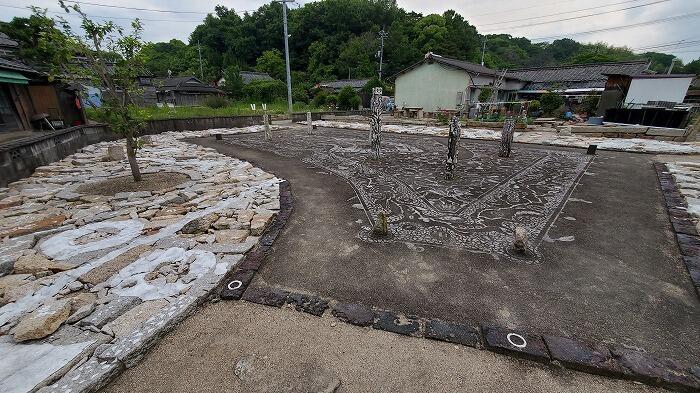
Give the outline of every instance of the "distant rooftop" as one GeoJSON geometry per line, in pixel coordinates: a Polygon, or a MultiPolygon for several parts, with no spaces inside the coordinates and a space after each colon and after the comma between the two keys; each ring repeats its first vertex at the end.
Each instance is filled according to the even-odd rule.
{"type": "Polygon", "coordinates": [[[316,86],[321,87],[330,88],[336,90],[342,89],[346,86],[350,86],[355,89],[360,89],[364,87],[370,79],[343,79],[339,80],[321,82],[316,86]]]}
{"type": "Polygon", "coordinates": [[[273,80],[273,79],[270,75],[266,73],[246,71],[240,71],[240,73],[239,74],[244,84],[248,84],[253,81],[256,80],[273,80]]]}
{"type": "Polygon", "coordinates": [[[18,42],[12,39],[4,33],[0,32],[0,47],[18,48],[19,46],[18,42]]]}
{"type": "Polygon", "coordinates": [[[508,75],[514,78],[529,82],[522,90],[529,90],[536,91],[554,88],[579,89],[604,88],[606,83],[608,74],[639,75],[644,74],[650,74],[647,61],[629,61],[625,62],[613,62],[557,66],[524,68],[508,70],[508,75]]]}

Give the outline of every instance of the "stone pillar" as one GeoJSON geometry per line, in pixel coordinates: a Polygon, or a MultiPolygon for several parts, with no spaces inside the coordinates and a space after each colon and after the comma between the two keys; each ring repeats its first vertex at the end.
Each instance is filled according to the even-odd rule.
{"type": "Polygon", "coordinates": [[[455,115],[451,120],[448,138],[448,150],[446,164],[446,170],[445,179],[450,180],[454,179],[454,171],[456,166],[457,154],[457,146],[461,135],[461,131],[459,119],[459,116],[455,115]]]}
{"type": "Polygon", "coordinates": [[[308,134],[311,135],[313,130],[313,125],[312,116],[311,112],[307,112],[306,115],[307,120],[308,134]]]}
{"type": "Polygon", "coordinates": [[[509,157],[511,152],[511,145],[513,140],[515,121],[511,116],[505,119],[503,128],[502,132],[500,149],[499,153],[499,157],[509,157]]]}
{"type": "Polygon", "coordinates": [[[270,118],[269,114],[265,113],[264,115],[263,113],[264,133],[264,139],[267,140],[271,140],[270,125],[270,118]]]}
{"type": "Polygon", "coordinates": [[[378,160],[380,156],[381,128],[381,116],[383,107],[382,92],[382,87],[375,87],[372,91],[370,124],[370,141],[373,159],[378,160]]]}

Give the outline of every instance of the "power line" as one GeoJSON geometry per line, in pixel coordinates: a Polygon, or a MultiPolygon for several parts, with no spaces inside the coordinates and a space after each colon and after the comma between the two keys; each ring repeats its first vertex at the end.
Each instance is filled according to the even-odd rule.
{"type": "MultiPolygon", "coordinates": [[[[72,0],[63,0],[68,3],[73,3],[93,6],[113,8],[121,9],[142,11],[153,12],[165,13],[182,14],[199,14],[206,15],[211,12],[191,11],[177,11],[147,8],[130,7],[124,6],[115,5],[89,2],[72,0]]],[[[236,13],[254,12],[256,10],[244,10],[238,11],[232,10],[236,13]]]]}
{"type": "MultiPolygon", "coordinates": [[[[599,5],[594,7],[583,8],[575,10],[555,13],[543,15],[537,15],[536,18],[543,18],[551,16],[555,16],[585,11],[618,5],[641,1],[643,0],[628,0],[625,1],[603,5],[599,5]]],[[[528,17],[526,18],[516,19],[505,21],[496,22],[484,24],[480,24],[481,27],[487,26],[504,24],[529,20],[533,19],[533,17],[528,17]]],[[[532,7],[524,8],[525,9],[532,9],[532,7]]],[[[553,3],[556,4],[562,4],[560,3],[553,3]]]]}
{"type": "Polygon", "coordinates": [[[666,48],[667,50],[674,49],[679,49],[683,48],[692,47],[700,44],[700,40],[682,40],[678,41],[662,44],[653,45],[642,47],[631,49],[634,51],[648,50],[653,49],[666,48]]]}
{"type": "MultiPolygon", "coordinates": [[[[578,16],[566,18],[550,21],[541,22],[529,24],[524,25],[512,26],[507,27],[507,29],[522,28],[561,22],[585,18],[612,13],[633,9],[644,7],[661,3],[667,2],[672,0],[658,0],[651,3],[637,5],[623,8],[615,10],[605,11],[578,16]]],[[[495,30],[489,30],[485,31],[486,33],[495,31],[503,29],[499,29],[495,30]]]]}
{"type": "MultiPolygon", "coordinates": [[[[502,14],[507,11],[508,12],[518,11],[523,10],[529,10],[535,8],[532,6],[527,6],[529,7],[516,8],[512,9],[495,11],[481,14],[471,15],[471,17],[488,16],[486,15],[502,14]]],[[[536,6],[540,7],[543,7],[553,5],[557,5],[561,4],[561,1],[557,1],[553,2],[544,4],[539,4],[536,6]]]]}
{"type": "Polygon", "coordinates": [[[540,37],[531,39],[531,41],[545,41],[554,39],[558,39],[603,32],[615,31],[633,28],[679,20],[693,18],[700,16],[700,11],[696,11],[690,13],[677,15],[669,17],[646,21],[633,24],[612,27],[585,31],[565,34],[563,35],[557,35],[540,37]]]}
{"type": "MultiPolygon", "coordinates": [[[[156,19],[152,19],[138,18],[142,21],[155,22],[176,22],[197,23],[201,23],[203,20],[172,20],[156,19]]],[[[129,17],[107,16],[93,15],[89,15],[85,15],[92,18],[109,19],[116,19],[131,20],[136,19],[129,17]]],[[[80,15],[73,13],[60,12],[52,11],[46,11],[52,14],[69,16],[80,17],[80,15]]],[[[14,6],[5,4],[0,4],[0,7],[4,7],[29,11],[31,10],[27,7],[14,6]]]]}

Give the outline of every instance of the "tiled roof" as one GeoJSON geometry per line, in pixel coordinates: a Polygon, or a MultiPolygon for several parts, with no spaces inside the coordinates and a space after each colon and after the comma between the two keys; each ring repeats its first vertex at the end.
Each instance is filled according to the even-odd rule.
{"type": "Polygon", "coordinates": [[[265,73],[246,71],[240,71],[240,76],[244,84],[248,84],[254,80],[273,80],[273,79],[269,74],[265,73]]]}
{"type": "Polygon", "coordinates": [[[350,86],[355,89],[360,89],[364,87],[370,79],[341,79],[343,80],[328,81],[319,83],[319,86],[328,88],[337,89],[341,89],[346,86],[350,86]]]}
{"type": "Polygon", "coordinates": [[[0,57],[0,69],[3,69],[15,71],[35,74],[39,74],[39,72],[35,70],[23,63],[18,61],[0,57]]]}
{"type": "Polygon", "coordinates": [[[197,79],[196,77],[191,76],[187,77],[153,78],[153,85],[160,90],[160,89],[177,91],[202,92],[223,93],[222,91],[212,86],[205,84],[197,79]]]}
{"type": "Polygon", "coordinates": [[[0,32],[0,46],[15,48],[19,46],[18,42],[10,38],[5,34],[0,32]]]}
{"type": "Polygon", "coordinates": [[[641,74],[648,73],[648,61],[629,61],[627,62],[618,62],[587,64],[564,66],[528,68],[509,70],[508,75],[514,78],[529,82],[522,90],[545,90],[553,88],[564,89],[604,88],[607,80],[607,74],[637,75],[641,74]]]}

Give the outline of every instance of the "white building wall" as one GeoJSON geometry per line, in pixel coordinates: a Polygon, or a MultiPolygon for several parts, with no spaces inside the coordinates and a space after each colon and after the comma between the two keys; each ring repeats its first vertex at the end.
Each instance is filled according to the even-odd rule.
{"type": "Polygon", "coordinates": [[[690,84],[693,78],[643,78],[632,80],[624,103],[634,107],[643,105],[650,101],[664,101],[682,103],[684,99],[690,84]]]}
{"type": "Polygon", "coordinates": [[[456,110],[459,93],[461,93],[462,102],[468,101],[467,93],[470,82],[469,74],[465,71],[451,68],[435,63],[431,64],[423,64],[405,73],[398,76],[395,82],[395,103],[397,108],[408,107],[422,107],[425,112],[434,112],[440,109],[456,110]]]}

